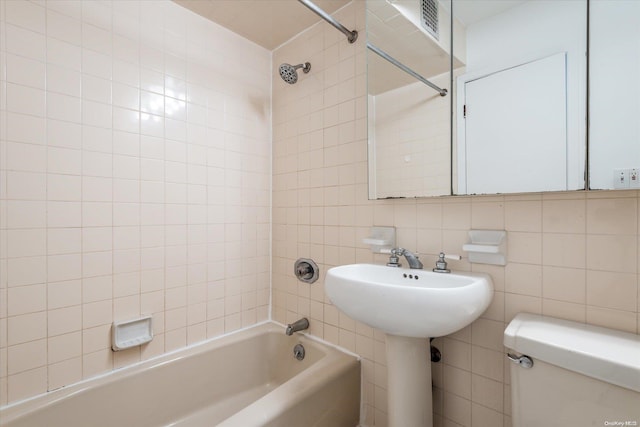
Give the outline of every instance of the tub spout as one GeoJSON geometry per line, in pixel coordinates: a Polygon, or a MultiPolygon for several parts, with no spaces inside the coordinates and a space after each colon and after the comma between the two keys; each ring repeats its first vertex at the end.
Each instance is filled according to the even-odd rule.
{"type": "Polygon", "coordinates": [[[298,331],[304,330],[309,328],[309,322],[307,318],[301,318],[295,322],[287,325],[285,333],[289,336],[298,331]]]}

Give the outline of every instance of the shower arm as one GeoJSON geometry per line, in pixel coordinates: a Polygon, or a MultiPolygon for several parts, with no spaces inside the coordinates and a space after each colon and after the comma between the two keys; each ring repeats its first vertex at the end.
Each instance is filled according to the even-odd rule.
{"type": "Polygon", "coordinates": [[[357,40],[358,36],[358,32],[355,30],[351,31],[344,26],[323,10],[316,5],[310,0],[297,0],[301,3],[319,16],[340,31],[347,37],[349,43],[353,43],[357,40]]]}
{"type": "Polygon", "coordinates": [[[367,42],[367,48],[408,74],[412,76],[421,82],[435,90],[439,92],[440,96],[447,96],[447,89],[441,88],[434,84],[394,58],[371,43],[367,42]]]}

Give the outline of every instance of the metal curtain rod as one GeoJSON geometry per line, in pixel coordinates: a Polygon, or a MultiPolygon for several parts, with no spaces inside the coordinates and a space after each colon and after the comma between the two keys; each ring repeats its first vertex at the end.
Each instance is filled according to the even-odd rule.
{"type": "Polygon", "coordinates": [[[307,0],[297,0],[301,3],[344,34],[348,38],[349,43],[353,43],[357,40],[358,36],[358,32],[356,30],[350,31],[331,16],[312,2],[313,1],[307,0]]]}
{"type": "Polygon", "coordinates": [[[428,86],[439,92],[440,96],[446,96],[448,92],[447,89],[441,88],[434,84],[394,58],[371,43],[367,42],[367,48],[371,50],[378,55],[389,62],[423,83],[428,86]]]}

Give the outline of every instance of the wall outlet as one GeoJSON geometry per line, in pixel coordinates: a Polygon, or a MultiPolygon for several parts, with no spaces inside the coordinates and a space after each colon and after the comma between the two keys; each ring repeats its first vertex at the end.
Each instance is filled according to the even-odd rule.
{"type": "Polygon", "coordinates": [[[629,170],[629,187],[632,188],[640,188],[640,168],[633,168],[629,170]]]}
{"type": "Polygon", "coordinates": [[[619,189],[630,188],[629,175],[629,169],[614,169],[614,188],[619,189]]]}

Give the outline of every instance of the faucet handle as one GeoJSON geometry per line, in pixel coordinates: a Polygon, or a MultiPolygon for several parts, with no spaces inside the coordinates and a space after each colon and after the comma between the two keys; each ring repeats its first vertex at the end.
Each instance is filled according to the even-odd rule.
{"type": "Polygon", "coordinates": [[[405,251],[401,248],[394,248],[389,251],[390,256],[386,266],[395,267],[401,267],[399,257],[403,253],[399,251],[405,251]]]}
{"type": "Polygon", "coordinates": [[[441,252],[440,251],[438,260],[436,262],[436,267],[432,269],[434,272],[445,273],[449,273],[452,271],[451,270],[447,268],[447,263],[444,258],[449,259],[460,260],[462,256],[458,255],[448,255],[443,252],[441,252]]]}

